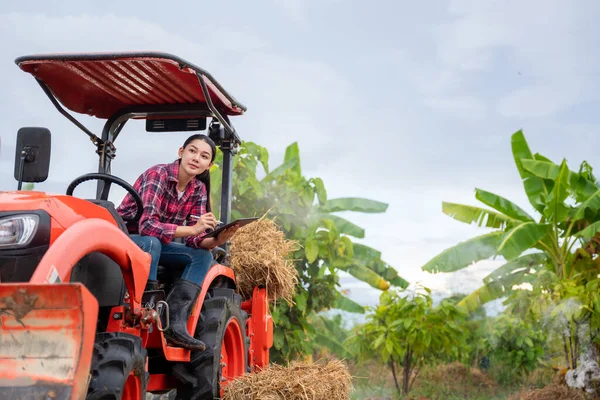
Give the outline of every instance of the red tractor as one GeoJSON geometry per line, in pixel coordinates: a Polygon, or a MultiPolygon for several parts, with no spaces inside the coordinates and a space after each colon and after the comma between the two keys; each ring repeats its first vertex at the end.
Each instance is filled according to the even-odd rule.
{"type": "Polygon", "coordinates": [[[128,119],[144,119],[148,132],[165,132],[205,130],[223,152],[220,221],[230,222],[232,159],[241,141],[230,121],[230,117],[243,114],[247,109],[232,97],[207,71],[168,53],[137,53],[110,54],[61,54],[26,56],[14,60],[19,68],[33,76],[59,112],[89,136],[99,158],[98,171],[75,178],[62,195],[21,190],[22,182],[43,182],[48,177],[50,154],[50,132],[44,128],[23,128],[18,132],[15,165],[18,191],[0,191],[0,398],[23,399],[146,399],[160,394],[183,399],[210,399],[222,397],[224,386],[234,378],[268,364],[273,335],[273,324],[264,287],[255,287],[252,298],[244,301],[236,292],[236,276],[227,263],[229,246],[213,250],[214,260],[187,321],[188,333],[206,344],[206,351],[193,351],[171,345],[164,339],[170,311],[164,295],[182,271],[164,266],[159,267],[160,290],[145,290],[149,273],[150,257],[131,240],[125,222],[108,199],[111,183],[120,186],[137,199],[139,219],[142,208],[140,196],[129,183],[111,174],[111,162],[116,156],[115,142],[128,119]],[[85,114],[106,120],[101,135],[96,135],[77,120],[71,113],[85,114]],[[81,182],[97,180],[96,199],[81,199],[72,195],[81,182]]]}

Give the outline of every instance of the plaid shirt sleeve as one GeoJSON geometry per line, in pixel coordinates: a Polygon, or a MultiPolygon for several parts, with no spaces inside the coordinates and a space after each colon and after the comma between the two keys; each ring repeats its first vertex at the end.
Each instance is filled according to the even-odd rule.
{"type": "MultiPolygon", "coordinates": [[[[196,218],[191,217],[191,215],[200,216],[207,212],[206,203],[207,205],[207,194],[206,187],[204,184],[200,190],[198,201],[192,206],[192,207],[188,216],[186,220],[186,225],[191,226],[196,223],[196,218]]],[[[195,248],[199,248],[204,238],[205,233],[197,236],[190,236],[185,238],[185,242],[187,246],[195,248]]]]}
{"type": "Polygon", "coordinates": [[[173,240],[177,226],[176,224],[164,223],[160,221],[161,210],[160,205],[165,195],[166,181],[166,177],[164,171],[151,169],[140,179],[139,186],[136,190],[141,194],[144,210],[139,222],[139,231],[140,235],[151,236],[157,237],[162,243],[167,244],[173,240]]]}

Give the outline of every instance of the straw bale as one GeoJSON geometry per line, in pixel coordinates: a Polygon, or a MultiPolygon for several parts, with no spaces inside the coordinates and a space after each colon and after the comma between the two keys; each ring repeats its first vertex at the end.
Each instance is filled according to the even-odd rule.
{"type": "Polygon", "coordinates": [[[231,239],[231,246],[229,264],[235,270],[239,294],[246,300],[252,297],[254,287],[259,286],[265,287],[270,301],[282,299],[291,304],[298,281],[298,273],[290,257],[293,252],[299,249],[299,243],[286,239],[285,235],[277,226],[274,221],[267,219],[265,215],[260,219],[239,229],[231,239]]]}
{"type": "Polygon", "coordinates": [[[568,387],[565,380],[564,373],[567,370],[552,375],[551,383],[541,388],[525,388],[509,397],[509,400],[588,400],[598,398],[594,396],[588,396],[583,390],[568,387]]]}
{"type": "Polygon", "coordinates": [[[525,390],[517,394],[511,395],[510,400],[585,400],[589,398],[586,395],[582,390],[570,388],[565,385],[552,384],[543,388],[530,390],[525,390]]]}
{"type": "Polygon", "coordinates": [[[305,361],[294,362],[286,367],[273,364],[258,372],[243,375],[231,382],[225,387],[223,400],[254,400],[258,399],[273,400],[349,400],[352,389],[351,376],[346,365],[340,359],[313,363],[305,361]]]}

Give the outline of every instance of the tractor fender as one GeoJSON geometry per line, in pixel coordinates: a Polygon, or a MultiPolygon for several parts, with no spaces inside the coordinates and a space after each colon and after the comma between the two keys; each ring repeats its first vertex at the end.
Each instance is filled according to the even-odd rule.
{"type": "Polygon", "coordinates": [[[94,218],[90,218],[75,223],[57,238],[41,260],[36,270],[31,278],[29,283],[54,283],[65,282],[71,271],[78,261],[84,256],[93,252],[101,252],[112,258],[121,268],[126,286],[134,309],[139,308],[149,273],[151,256],[143,251],[123,232],[113,224],[105,220],[94,218]]]}

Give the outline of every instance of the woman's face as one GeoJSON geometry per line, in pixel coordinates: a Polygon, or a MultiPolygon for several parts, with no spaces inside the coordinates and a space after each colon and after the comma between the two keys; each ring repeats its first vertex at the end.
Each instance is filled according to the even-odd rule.
{"type": "Polygon", "coordinates": [[[212,166],[211,157],[212,159],[212,150],[209,144],[199,139],[191,141],[185,148],[179,148],[179,156],[181,159],[181,168],[188,174],[192,176],[199,175],[212,166]]]}

